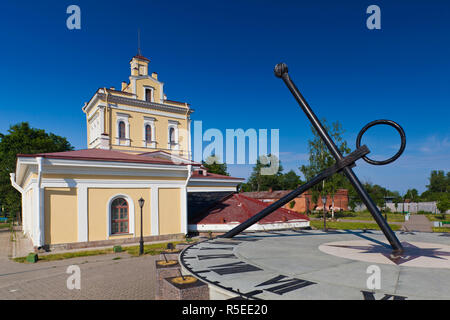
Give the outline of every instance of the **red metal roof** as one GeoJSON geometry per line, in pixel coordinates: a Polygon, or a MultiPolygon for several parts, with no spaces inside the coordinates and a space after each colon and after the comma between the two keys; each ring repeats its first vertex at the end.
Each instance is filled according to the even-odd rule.
{"type": "Polygon", "coordinates": [[[191,178],[208,179],[221,179],[240,180],[244,180],[246,179],[233,177],[207,172],[206,176],[198,172],[200,171],[197,170],[193,172],[191,178]]]}
{"type": "MultiPolygon", "coordinates": [[[[143,153],[139,153],[139,156],[145,156],[145,157],[149,156],[160,159],[170,159],[173,155],[165,151],[161,150],[156,150],[158,151],[152,151],[143,153]]],[[[178,158],[194,166],[202,166],[202,164],[194,161],[189,160],[183,157],[176,155],[174,155],[175,160],[176,159],[178,158]]]]}
{"type": "MultiPolygon", "coordinates": [[[[258,200],[247,197],[241,194],[235,193],[226,198],[207,209],[190,223],[199,224],[226,224],[234,222],[242,223],[265,208],[269,205],[258,200]]],[[[258,222],[260,224],[269,224],[277,222],[287,222],[295,220],[310,220],[307,216],[281,207],[258,222]]]]}
{"type": "Polygon", "coordinates": [[[141,60],[150,61],[149,59],[141,55],[137,55],[133,57],[139,59],[141,60]]]}
{"type": "Polygon", "coordinates": [[[174,163],[169,159],[165,159],[153,157],[147,155],[145,156],[137,155],[116,151],[111,150],[95,149],[85,149],[81,150],[62,152],[50,153],[28,154],[18,154],[17,157],[40,157],[52,159],[82,160],[93,161],[109,161],[120,162],[143,163],[155,164],[178,165],[187,165],[182,163],[174,163]]]}

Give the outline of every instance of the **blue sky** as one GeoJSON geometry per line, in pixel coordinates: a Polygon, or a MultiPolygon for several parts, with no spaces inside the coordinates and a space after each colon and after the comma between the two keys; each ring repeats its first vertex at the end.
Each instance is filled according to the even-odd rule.
{"type": "MultiPolygon", "coordinates": [[[[150,69],[159,73],[169,99],[188,101],[195,110],[192,120],[202,120],[204,129],[217,128],[224,132],[228,128],[280,129],[280,154],[284,170],[296,169],[307,162],[307,142],[311,135],[308,121],[297,105],[282,81],[273,76],[273,66],[282,60],[288,64],[291,76],[318,116],[331,122],[339,121],[346,131],[344,136],[353,150],[357,133],[369,121],[384,118],[395,120],[403,126],[407,135],[407,147],[403,156],[393,164],[376,168],[360,161],[355,169],[361,179],[403,192],[412,187],[424,192],[431,169],[450,170],[450,133],[449,126],[450,76],[450,3],[446,1],[195,1],[13,1],[7,0],[0,3],[0,32],[2,44],[0,76],[0,132],[6,132],[10,125],[22,121],[28,121],[31,125],[66,137],[77,149],[86,148],[86,126],[81,107],[99,87],[120,86],[120,82],[128,79],[130,58],[136,54],[136,29],[141,28],[142,53],[151,59],[150,69]],[[66,7],[75,3],[81,7],[81,30],[67,30],[66,25],[66,7]],[[366,7],[376,3],[381,9],[381,30],[368,30],[366,26],[366,7]]],[[[364,140],[377,159],[391,156],[400,143],[395,131],[386,128],[373,128],[364,140]]],[[[247,177],[251,170],[251,165],[234,165],[229,167],[232,175],[247,177]]]]}

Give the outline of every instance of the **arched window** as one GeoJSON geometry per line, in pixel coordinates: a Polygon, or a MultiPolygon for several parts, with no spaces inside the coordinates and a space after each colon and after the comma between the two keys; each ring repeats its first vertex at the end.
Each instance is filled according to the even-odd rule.
{"type": "Polygon", "coordinates": [[[126,135],[125,130],[125,124],[122,120],[121,122],[120,120],[118,128],[119,134],[119,139],[125,139],[126,135]]]}
{"type": "Polygon", "coordinates": [[[127,201],[123,198],[116,198],[111,204],[111,234],[124,234],[129,233],[129,207],[127,201]]]}
{"type": "Polygon", "coordinates": [[[169,131],[169,140],[170,144],[175,144],[175,130],[172,126],[169,131]]]}
{"type": "Polygon", "coordinates": [[[146,125],[145,130],[145,141],[148,143],[152,142],[152,129],[150,125],[146,125]]]}

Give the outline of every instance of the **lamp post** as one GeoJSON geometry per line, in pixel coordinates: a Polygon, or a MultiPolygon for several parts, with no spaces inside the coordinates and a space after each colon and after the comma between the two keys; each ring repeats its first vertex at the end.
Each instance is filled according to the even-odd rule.
{"type": "Polygon", "coordinates": [[[141,197],[138,201],[139,203],[141,214],[140,232],[140,246],[139,255],[143,255],[144,251],[144,247],[143,232],[143,211],[142,211],[144,204],[145,200],[141,197]]]}
{"type": "Polygon", "coordinates": [[[326,205],[327,197],[326,195],[322,195],[323,209],[324,226],[324,231],[327,231],[326,226],[326,205]]]}

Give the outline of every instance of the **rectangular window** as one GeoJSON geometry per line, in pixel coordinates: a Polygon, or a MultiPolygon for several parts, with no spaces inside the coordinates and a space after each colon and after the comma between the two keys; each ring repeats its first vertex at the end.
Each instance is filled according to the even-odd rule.
{"type": "Polygon", "coordinates": [[[145,99],[147,102],[151,102],[153,101],[152,96],[152,91],[154,90],[150,89],[145,89],[145,99]]]}

